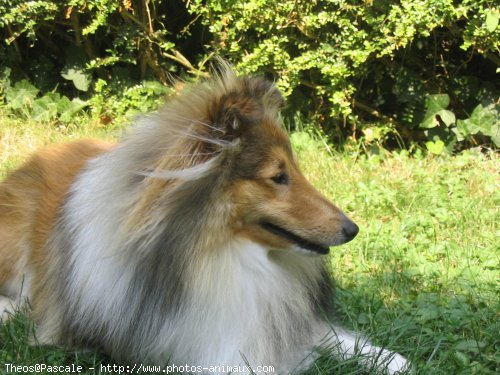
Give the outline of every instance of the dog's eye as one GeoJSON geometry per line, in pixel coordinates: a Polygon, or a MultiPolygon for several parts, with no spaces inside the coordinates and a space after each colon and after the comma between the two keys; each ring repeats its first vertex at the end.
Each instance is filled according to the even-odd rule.
{"type": "Polygon", "coordinates": [[[289,176],[285,173],[280,173],[271,178],[271,180],[275,183],[281,185],[288,185],[289,181],[289,176]]]}

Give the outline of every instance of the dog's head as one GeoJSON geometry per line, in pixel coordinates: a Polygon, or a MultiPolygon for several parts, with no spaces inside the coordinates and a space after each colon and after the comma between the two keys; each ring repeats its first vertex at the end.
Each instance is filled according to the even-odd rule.
{"type": "Polygon", "coordinates": [[[285,101],[274,84],[262,78],[237,77],[227,65],[216,78],[188,88],[167,109],[171,117],[184,119],[182,141],[176,148],[189,156],[183,161],[172,163],[174,169],[181,169],[180,173],[170,172],[167,176],[201,181],[205,176],[210,176],[214,182],[218,177],[218,182],[205,183],[203,189],[217,188],[219,193],[229,198],[230,212],[229,224],[235,236],[249,239],[273,250],[295,249],[307,254],[326,254],[330,246],[339,245],[351,240],[358,234],[358,227],[341,211],[312,186],[301,173],[294,156],[288,135],[282,128],[279,112],[285,101]]]}
{"type": "Polygon", "coordinates": [[[223,93],[213,104],[207,120],[214,126],[213,135],[235,145],[227,164],[232,182],[229,186],[232,202],[234,206],[232,222],[236,235],[245,237],[272,249],[293,249],[308,253],[326,254],[330,246],[339,245],[351,240],[358,234],[358,226],[311,185],[300,171],[294,156],[288,135],[282,128],[279,113],[284,101],[274,84],[262,78],[237,77],[226,71],[221,79],[226,88],[223,93]]]}

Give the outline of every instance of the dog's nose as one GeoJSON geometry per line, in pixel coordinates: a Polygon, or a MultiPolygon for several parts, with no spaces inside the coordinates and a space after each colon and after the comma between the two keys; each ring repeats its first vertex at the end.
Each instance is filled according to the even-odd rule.
{"type": "Polygon", "coordinates": [[[355,223],[348,219],[345,219],[344,224],[343,222],[342,232],[345,237],[346,241],[346,242],[350,241],[355,238],[359,231],[359,228],[355,223]]]}

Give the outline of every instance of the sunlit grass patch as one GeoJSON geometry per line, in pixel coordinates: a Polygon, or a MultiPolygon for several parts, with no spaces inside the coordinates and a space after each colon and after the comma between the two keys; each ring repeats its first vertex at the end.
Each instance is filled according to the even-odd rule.
{"type": "MultiPolygon", "coordinates": [[[[374,155],[353,151],[337,152],[326,146],[325,142],[303,132],[293,134],[292,138],[302,170],[316,186],[359,224],[361,233],[349,244],[332,248],[329,257],[332,271],[338,283],[336,302],[341,324],[363,332],[377,344],[399,352],[412,360],[416,374],[496,374],[499,367],[498,279],[500,267],[498,241],[498,230],[500,199],[500,162],[495,154],[483,154],[471,151],[454,156],[426,157],[409,156],[406,151],[388,152],[374,155]]],[[[99,127],[80,129],[62,129],[33,122],[23,123],[7,118],[0,128],[0,176],[18,165],[35,149],[47,144],[89,136],[112,137],[111,132],[99,127]]],[[[26,364],[42,361],[53,364],[82,363],[89,369],[96,363],[107,363],[108,359],[100,354],[73,351],[57,348],[37,348],[28,345],[28,338],[32,330],[31,322],[21,313],[12,321],[0,327],[0,364],[10,362],[26,364]]],[[[367,374],[354,360],[342,362],[323,356],[307,374],[367,374]]]]}

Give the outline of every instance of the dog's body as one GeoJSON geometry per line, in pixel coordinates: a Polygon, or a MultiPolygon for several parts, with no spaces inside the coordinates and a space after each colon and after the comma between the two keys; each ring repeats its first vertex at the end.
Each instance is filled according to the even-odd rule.
{"type": "Polygon", "coordinates": [[[161,112],[145,119],[126,140],[117,145],[93,141],[80,141],[50,148],[38,154],[0,184],[0,311],[28,298],[32,304],[38,342],[43,343],[100,347],[116,359],[131,362],[189,364],[200,366],[271,365],[281,375],[304,367],[304,359],[319,343],[334,347],[337,355],[351,356],[358,349],[367,355],[366,362],[394,373],[405,369],[406,361],[400,355],[372,346],[353,334],[331,326],[325,317],[330,313],[331,283],[323,255],[329,247],[349,241],[357,234],[358,227],[310,185],[301,174],[294,160],[288,138],[279,125],[278,114],[283,98],[272,84],[258,78],[238,78],[227,67],[219,77],[191,88],[169,102],[161,112]]]}

